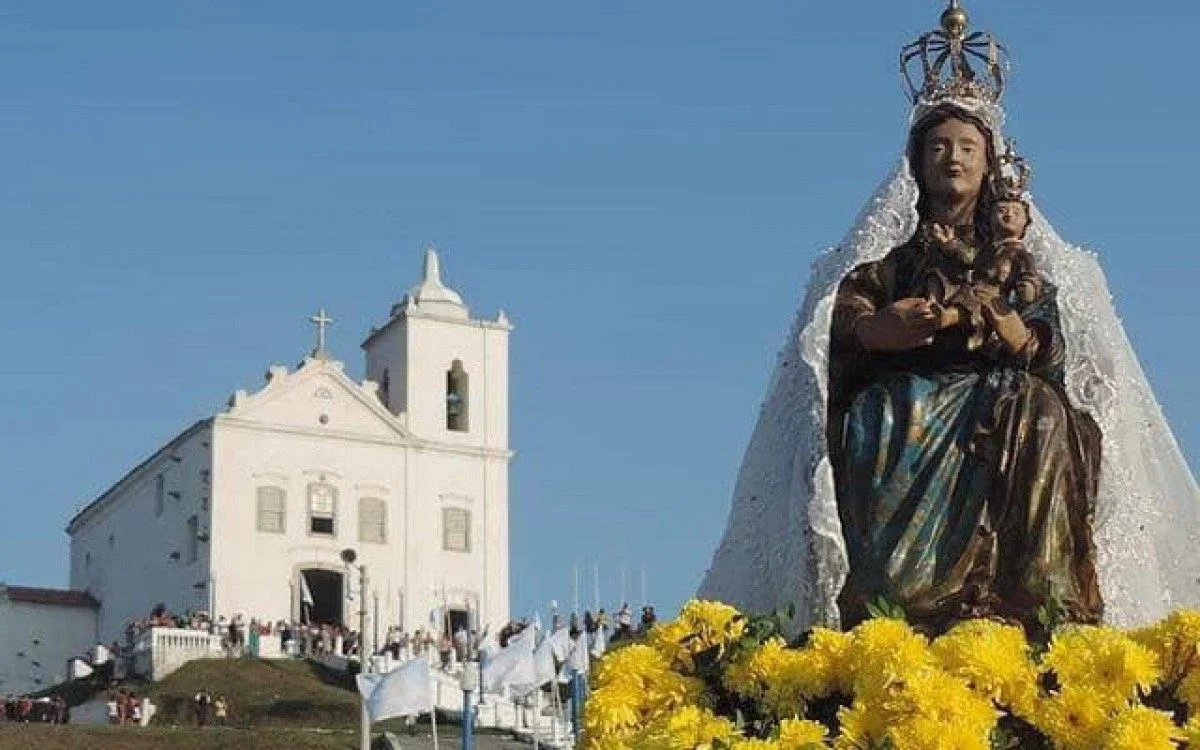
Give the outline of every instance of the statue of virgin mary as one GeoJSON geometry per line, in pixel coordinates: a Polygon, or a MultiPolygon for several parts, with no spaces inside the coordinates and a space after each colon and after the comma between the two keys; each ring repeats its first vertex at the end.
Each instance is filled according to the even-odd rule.
{"type": "Polygon", "coordinates": [[[952,0],[940,26],[904,49],[902,60],[914,105],[905,152],[840,245],[818,257],[794,325],[783,348],[736,483],[728,525],[698,594],[756,613],[787,612],[793,633],[818,625],[849,627],[865,617],[873,601],[899,606],[914,623],[934,632],[965,616],[995,616],[1031,625],[1037,610],[1051,603],[1070,620],[1132,626],[1160,618],[1174,608],[1200,605],[1200,492],[1122,328],[1095,255],[1062,241],[1027,193],[1030,172],[1003,135],[1004,50],[988,33],[968,31],[967,14],[952,0]],[[1018,269],[1022,283],[1008,283],[1018,269]]]}

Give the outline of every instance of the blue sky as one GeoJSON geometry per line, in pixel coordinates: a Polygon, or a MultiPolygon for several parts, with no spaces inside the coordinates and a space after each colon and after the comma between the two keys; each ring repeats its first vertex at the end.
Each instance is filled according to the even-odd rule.
{"type": "MultiPolygon", "coordinates": [[[[650,597],[669,611],[695,589],[724,526],[731,487],[772,366],[818,250],[837,241],[899,151],[907,113],[896,68],[899,47],[933,25],[942,5],[933,1],[840,3],[671,1],[653,3],[216,2],[10,3],[0,13],[0,234],[5,426],[0,436],[5,523],[0,525],[0,579],[32,585],[66,585],[68,516],[183,427],[217,409],[236,388],[256,388],[270,363],[295,363],[313,344],[307,316],[323,304],[337,320],[330,346],[356,377],[363,373],[359,341],[417,277],[424,243],[439,245],[446,276],[480,315],[505,308],[518,327],[512,337],[512,606],[518,614],[552,598],[570,602],[573,563],[584,568],[585,602],[591,599],[591,566],[598,560],[602,599],[616,599],[623,561],[633,599],[644,563],[650,597]]],[[[1200,165],[1194,61],[1169,31],[1196,27],[1200,5],[1172,0],[1146,7],[1094,0],[977,2],[967,4],[979,26],[995,30],[1014,52],[1008,128],[1034,163],[1038,201],[1065,236],[1098,250],[1130,336],[1193,468],[1200,453],[1196,285],[1200,270],[1195,181],[1200,165]]]]}

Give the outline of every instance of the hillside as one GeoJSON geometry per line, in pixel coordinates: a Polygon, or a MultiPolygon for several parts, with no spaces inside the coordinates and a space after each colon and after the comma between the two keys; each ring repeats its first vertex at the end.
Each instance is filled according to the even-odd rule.
{"type": "Polygon", "coordinates": [[[340,677],[323,672],[320,667],[305,661],[239,659],[235,660],[199,660],[191,662],[149,688],[149,697],[158,707],[153,724],[191,724],[195,722],[193,697],[201,690],[206,690],[214,697],[224,695],[230,706],[230,724],[234,726],[304,725],[328,728],[353,727],[358,726],[360,705],[352,686],[340,677]]]}

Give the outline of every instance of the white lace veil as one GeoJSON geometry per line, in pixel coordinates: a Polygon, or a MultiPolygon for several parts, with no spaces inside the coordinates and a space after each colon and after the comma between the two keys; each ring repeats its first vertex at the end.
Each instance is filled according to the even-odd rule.
{"type": "MultiPolygon", "coordinates": [[[[904,157],[872,197],[841,245],[818,256],[800,309],[780,355],[737,479],[726,530],[698,593],[702,597],[722,600],[752,613],[794,612],[789,628],[796,633],[812,625],[839,625],[837,598],[849,570],[826,443],[829,333],[834,294],[842,278],[855,265],[878,259],[910,238],[916,229],[918,188],[904,157]]],[[[1093,415],[1103,433],[1102,460],[1095,526],[1098,570],[1107,623],[1128,627],[1158,618],[1175,608],[1200,605],[1200,491],[1155,398],[1113,306],[1097,256],[1063,241],[1035,205],[1026,243],[1037,264],[1058,288],[1058,303],[1066,344],[1066,386],[1071,403],[1093,415]]]]}

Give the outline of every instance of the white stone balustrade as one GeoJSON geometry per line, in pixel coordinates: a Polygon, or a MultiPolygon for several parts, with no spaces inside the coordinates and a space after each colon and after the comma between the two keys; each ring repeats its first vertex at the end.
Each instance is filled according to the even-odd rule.
{"type": "Polygon", "coordinates": [[[220,658],[226,655],[221,646],[221,638],[202,631],[159,627],[153,627],[144,633],[134,646],[133,663],[135,672],[154,681],[158,681],[190,661],[197,659],[220,658]]]}

